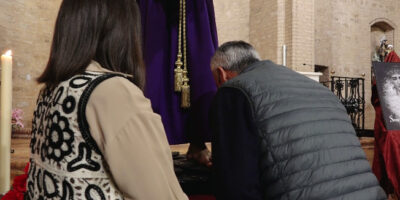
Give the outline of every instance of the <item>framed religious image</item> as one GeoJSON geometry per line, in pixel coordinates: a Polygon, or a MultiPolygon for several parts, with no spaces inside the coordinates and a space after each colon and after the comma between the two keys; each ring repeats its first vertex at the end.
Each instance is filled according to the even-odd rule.
{"type": "Polygon", "coordinates": [[[382,109],[383,115],[387,130],[400,130],[400,63],[391,63],[377,62],[373,62],[373,66],[374,68],[376,81],[380,102],[382,109]]]}

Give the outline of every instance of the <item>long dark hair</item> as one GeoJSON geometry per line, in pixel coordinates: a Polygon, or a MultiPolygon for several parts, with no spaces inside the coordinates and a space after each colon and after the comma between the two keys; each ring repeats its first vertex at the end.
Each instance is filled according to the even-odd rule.
{"type": "Polygon", "coordinates": [[[140,12],[137,4],[135,0],[63,0],[58,15],[56,22],[49,60],[45,70],[37,80],[40,83],[44,83],[48,86],[55,86],[61,82],[66,80],[77,74],[83,73],[92,60],[97,61],[102,67],[116,72],[120,72],[132,75],[132,80],[139,88],[143,89],[145,81],[145,70],[142,53],[141,44],[141,27],[140,12]]]}

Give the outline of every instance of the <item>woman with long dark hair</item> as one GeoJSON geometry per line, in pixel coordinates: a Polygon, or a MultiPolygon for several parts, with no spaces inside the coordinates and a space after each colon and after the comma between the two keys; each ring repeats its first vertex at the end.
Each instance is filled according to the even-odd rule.
{"type": "Polygon", "coordinates": [[[143,95],[145,71],[141,49],[140,14],[135,0],[64,0],[61,5],[55,26],[53,42],[47,67],[37,81],[45,85],[39,95],[32,125],[31,156],[26,198],[31,199],[140,199],[148,200],[175,199],[187,199],[180,186],[174,173],[171,154],[160,117],[152,111],[150,102],[143,95]]]}

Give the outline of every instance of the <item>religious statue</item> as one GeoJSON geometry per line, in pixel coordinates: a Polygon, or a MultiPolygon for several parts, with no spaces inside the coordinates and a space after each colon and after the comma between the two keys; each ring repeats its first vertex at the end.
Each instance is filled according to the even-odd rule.
{"type": "Polygon", "coordinates": [[[380,42],[380,46],[378,50],[379,61],[382,62],[384,62],[386,55],[387,57],[388,51],[388,42],[386,38],[387,37],[383,37],[380,42]]]}
{"type": "Polygon", "coordinates": [[[391,44],[390,43],[387,47],[386,52],[386,56],[390,54],[388,53],[391,53],[394,49],[393,50],[393,45],[391,44]]]}

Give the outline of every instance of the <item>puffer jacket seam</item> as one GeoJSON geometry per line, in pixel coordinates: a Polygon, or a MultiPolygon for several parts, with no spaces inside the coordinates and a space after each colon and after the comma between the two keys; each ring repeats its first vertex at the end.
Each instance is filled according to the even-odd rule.
{"type": "MultiPolygon", "coordinates": [[[[368,186],[361,189],[356,190],[349,192],[347,192],[343,194],[328,198],[331,199],[333,199],[338,197],[348,195],[348,194],[356,192],[362,190],[360,191],[365,190],[370,188],[374,188],[378,187],[379,189],[379,186],[375,185],[370,185],[372,186],[368,186]]],[[[386,200],[387,200],[387,198],[383,198],[386,200]]],[[[380,198],[379,200],[381,200],[380,198]]]]}
{"type": "Polygon", "coordinates": [[[354,133],[348,132],[342,132],[326,133],[321,133],[319,132],[312,135],[309,135],[304,137],[291,140],[286,141],[288,142],[278,144],[276,145],[270,146],[273,148],[278,148],[288,144],[291,143],[297,142],[304,139],[308,139],[314,137],[321,137],[325,136],[338,134],[339,135],[349,135],[354,133]]]}
{"type": "Polygon", "coordinates": [[[291,157],[287,159],[277,160],[276,159],[277,163],[284,162],[289,161],[287,160],[292,160],[297,157],[303,156],[307,154],[312,154],[324,151],[332,150],[337,149],[345,148],[356,147],[360,147],[360,145],[346,145],[342,146],[339,146],[328,148],[323,149],[323,148],[311,151],[304,152],[297,154],[293,156],[289,156],[291,157]]]}
{"type": "MultiPolygon", "coordinates": [[[[283,127],[273,130],[268,131],[269,133],[273,132],[277,132],[282,130],[286,128],[289,128],[294,126],[303,125],[306,123],[314,123],[320,121],[330,121],[334,120],[346,122],[350,124],[351,124],[349,120],[341,119],[331,118],[327,118],[329,119],[317,120],[313,120],[305,122],[303,122],[287,126],[283,127]]],[[[267,133],[267,130],[263,129],[261,130],[265,130],[267,133]]]]}
{"type": "MultiPolygon", "coordinates": [[[[354,176],[359,176],[357,175],[372,173],[368,170],[363,172],[362,172],[345,176],[338,178],[332,179],[325,181],[318,182],[311,185],[306,186],[290,190],[285,191],[284,193],[288,194],[295,191],[304,189],[305,188],[309,188],[314,186],[317,185],[334,181],[340,181],[338,180],[343,179],[354,176]]],[[[346,194],[350,193],[361,190],[359,189],[344,193],[346,194]]],[[[280,194],[278,194],[273,197],[274,199],[277,196],[284,194],[282,193],[280,194]]],[[[344,194],[341,194],[337,196],[341,196],[344,194]]],[[[376,185],[372,185],[375,187],[376,187],[376,185]]],[[[367,188],[371,187],[373,186],[369,186],[367,188]]],[[[372,184],[374,184],[373,182],[372,184]]]]}
{"type": "MultiPolygon", "coordinates": [[[[314,170],[312,171],[318,170],[322,168],[326,167],[330,165],[334,165],[338,164],[345,163],[353,161],[364,161],[368,162],[364,159],[366,158],[358,158],[342,161],[326,164],[322,165],[317,168],[307,169],[301,170],[294,172],[282,177],[279,177],[279,179],[282,179],[293,175],[297,173],[304,172],[310,170],[314,170]]],[[[276,182],[276,180],[272,182],[268,182],[268,184],[275,182],[276,182]]]]}
{"type": "MultiPolygon", "coordinates": [[[[273,105],[271,104],[275,104],[281,101],[290,100],[288,99],[292,99],[295,97],[289,97],[285,98],[273,101],[269,103],[265,104],[264,103],[264,107],[267,107],[273,105]]],[[[320,101],[329,102],[335,103],[339,107],[343,110],[345,110],[346,111],[344,107],[341,106],[343,105],[337,104],[337,101],[330,99],[332,98],[327,98],[325,99],[320,99],[320,101]]],[[[257,96],[263,96],[263,93],[261,93],[257,95],[254,95],[255,98],[260,98],[257,96]]],[[[311,96],[310,99],[312,99],[311,96]]]]}
{"type": "MultiPolygon", "coordinates": [[[[303,126],[305,124],[314,123],[320,121],[330,121],[330,122],[334,121],[341,122],[345,122],[345,123],[350,125],[353,126],[349,121],[341,119],[336,119],[332,118],[330,119],[318,120],[314,120],[301,123],[295,124],[288,126],[282,127],[278,129],[275,130],[274,133],[271,132],[273,131],[269,131],[268,135],[269,134],[272,134],[270,135],[277,134],[276,132],[287,129],[296,128],[298,126],[303,126]]],[[[268,130],[264,128],[261,128],[261,131],[268,132],[268,130]]]]}
{"type": "MultiPolygon", "coordinates": [[[[279,134],[279,131],[292,128],[299,126],[303,126],[304,124],[313,123],[314,123],[318,121],[322,121],[320,120],[312,120],[314,121],[310,121],[302,123],[296,124],[289,126],[280,128],[273,132],[271,130],[269,133],[266,129],[261,128],[261,131],[266,132],[268,132],[271,138],[274,134],[279,134]]],[[[337,119],[327,119],[323,121],[336,121],[345,122],[350,125],[352,126],[351,123],[350,124],[347,120],[337,119]]]]}
{"type": "MultiPolygon", "coordinates": [[[[303,110],[313,110],[324,109],[332,111],[332,110],[334,111],[338,111],[338,108],[332,107],[305,107],[303,108],[294,109],[292,110],[283,112],[273,115],[267,117],[267,118],[261,120],[259,121],[265,120],[269,120],[282,115],[289,115],[289,113],[293,112],[297,112],[303,110]]],[[[344,111],[345,113],[345,110],[341,110],[344,111]]]]}
{"type": "MultiPolygon", "coordinates": [[[[296,87],[292,89],[298,89],[313,90],[314,92],[318,92],[318,94],[324,93],[331,94],[333,93],[329,90],[327,90],[319,88],[305,87],[307,88],[301,87],[296,87]],[[314,90],[317,89],[317,91],[314,90]]],[[[266,91],[268,91],[268,89],[264,89],[266,90],[262,90],[254,94],[254,97],[258,97],[257,96],[265,94],[266,91]]],[[[294,82],[293,83],[297,83],[299,82],[295,82],[296,81],[290,80],[294,82]]],[[[286,81],[284,80],[279,80],[282,81],[286,81]]],[[[292,84],[295,85],[299,85],[297,84],[292,84]]]]}

